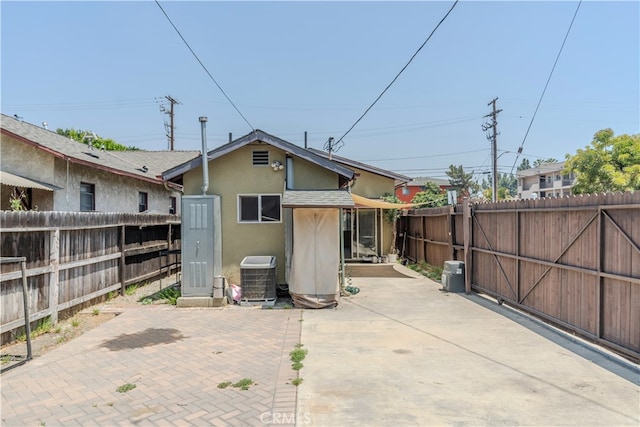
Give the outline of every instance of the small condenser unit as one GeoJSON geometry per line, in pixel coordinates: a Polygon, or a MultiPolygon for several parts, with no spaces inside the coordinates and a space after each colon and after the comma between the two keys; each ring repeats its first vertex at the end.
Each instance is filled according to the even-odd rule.
{"type": "Polygon", "coordinates": [[[464,263],[460,261],[445,261],[441,280],[444,290],[448,292],[465,292],[465,284],[464,263]]]}
{"type": "Polygon", "coordinates": [[[262,301],[266,303],[275,302],[277,295],[276,256],[248,256],[243,259],[240,265],[241,279],[241,301],[254,302],[262,301]]]}

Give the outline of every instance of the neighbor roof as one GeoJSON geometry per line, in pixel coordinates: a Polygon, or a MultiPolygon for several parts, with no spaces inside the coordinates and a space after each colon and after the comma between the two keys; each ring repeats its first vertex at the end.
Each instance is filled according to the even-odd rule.
{"type": "Polygon", "coordinates": [[[18,120],[12,117],[2,114],[0,122],[1,133],[14,138],[59,158],[66,159],[73,163],[82,164],[113,173],[155,183],[162,183],[161,175],[164,171],[200,155],[198,151],[145,151],[139,150],[115,151],[103,151],[96,147],[92,147],[38,126],[18,120]]]}
{"type": "Polygon", "coordinates": [[[427,183],[433,183],[439,186],[449,186],[451,185],[449,181],[450,180],[425,177],[415,177],[417,178],[413,178],[410,182],[407,182],[407,185],[413,186],[414,185],[422,186],[426,184],[427,183]]]}
{"type": "Polygon", "coordinates": [[[543,164],[537,167],[532,168],[519,171],[517,171],[516,176],[519,177],[527,177],[539,175],[552,172],[559,172],[563,171],[564,167],[564,162],[553,163],[543,164]]]}
{"type": "MultiPolygon", "coordinates": [[[[347,180],[352,180],[355,174],[351,169],[340,165],[310,151],[294,144],[269,134],[261,130],[257,129],[248,134],[208,152],[207,155],[208,160],[214,160],[249,144],[257,142],[263,142],[315,164],[325,168],[341,176],[347,180]]],[[[168,180],[174,179],[195,168],[201,166],[202,162],[202,158],[200,156],[171,169],[162,174],[163,179],[168,180]]]]}

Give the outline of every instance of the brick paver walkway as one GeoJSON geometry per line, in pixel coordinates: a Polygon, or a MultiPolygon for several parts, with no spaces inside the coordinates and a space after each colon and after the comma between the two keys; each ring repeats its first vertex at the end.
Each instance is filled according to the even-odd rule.
{"type": "Polygon", "coordinates": [[[140,425],[211,425],[215,426],[262,425],[285,421],[292,425],[295,420],[297,388],[290,382],[296,375],[288,355],[299,341],[302,311],[293,309],[264,310],[259,308],[230,306],[217,309],[178,309],[172,306],[140,306],[127,309],[115,319],[20,367],[2,374],[2,426],[140,425]],[[218,384],[225,382],[235,383],[247,377],[254,382],[247,391],[231,386],[219,389],[218,384]],[[115,389],[125,384],[135,384],[135,388],[122,394],[115,389]]]}

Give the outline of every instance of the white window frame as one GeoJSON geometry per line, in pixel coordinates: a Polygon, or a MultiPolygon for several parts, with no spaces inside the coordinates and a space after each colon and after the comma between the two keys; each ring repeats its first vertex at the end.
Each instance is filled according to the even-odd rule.
{"type": "Polygon", "coordinates": [[[282,209],[282,194],[278,193],[263,193],[259,194],[237,194],[237,222],[240,224],[275,224],[282,223],[283,210],[282,209]],[[262,196],[277,196],[279,200],[279,220],[275,221],[266,221],[262,219],[262,196]],[[242,220],[241,209],[242,209],[241,200],[244,197],[258,197],[258,219],[255,221],[242,220]]]}

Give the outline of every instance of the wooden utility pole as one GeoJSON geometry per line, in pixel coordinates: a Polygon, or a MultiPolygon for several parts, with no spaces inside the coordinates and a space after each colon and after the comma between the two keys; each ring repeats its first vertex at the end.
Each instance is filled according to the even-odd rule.
{"type": "Polygon", "coordinates": [[[496,101],[499,99],[496,97],[486,105],[492,105],[492,112],[484,117],[491,117],[491,121],[482,125],[482,129],[486,132],[489,131],[487,134],[487,138],[491,143],[492,169],[492,201],[497,202],[498,181],[497,164],[497,135],[499,134],[497,131],[497,115],[503,110],[496,110],[496,101]]]}
{"type": "Polygon", "coordinates": [[[180,104],[180,102],[169,95],[164,98],[170,102],[170,106],[168,111],[162,104],[160,107],[161,111],[169,115],[170,119],[169,126],[165,121],[165,127],[168,133],[167,136],[169,140],[169,150],[174,151],[174,128],[175,130],[174,121],[174,107],[176,104],[180,104]]]}

